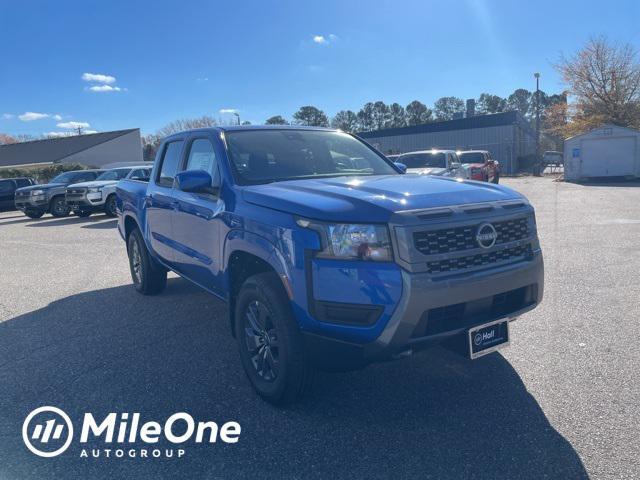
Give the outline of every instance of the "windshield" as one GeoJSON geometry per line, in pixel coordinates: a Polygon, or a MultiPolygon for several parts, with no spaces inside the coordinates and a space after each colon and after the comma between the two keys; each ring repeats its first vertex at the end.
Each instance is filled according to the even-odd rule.
{"type": "Polygon", "coordinates": [[[483,153],[477,152],[462,152],[458,154],[461,164],[470,164],[475,163],[484,164],[485,162],[483,153]]]}
{"type": "Polygon", "coordinates": [[[103,180],[119,180],[125,178],[126,176],[132,169],[116,169],[107,171],[98,176],[96,180],[100,181],[103,180]]]}
{"type": "Polygon", "coordinates": [[[245,185],[296,179],[350,175],[375,175],[398,174],[397,170],[364,143],[349,135],[341,132],[293,130],[249,130],[226,132],[226,139],[230,157],[238,182],[245,185]]]}
{"type": "Polygon", "coordinates": [[[407,168],[446,168],[446,154],[442,153],[415,153],[413,154],[408,154],[398,157],[397,161],[407,166],[407,168]]]}
{"type": "Polygon", "coordinates": [[[49,183],[69,183],[73,181],[76,176],[78,172],[67,172],[60,174],[52,179],[49,183]]]}

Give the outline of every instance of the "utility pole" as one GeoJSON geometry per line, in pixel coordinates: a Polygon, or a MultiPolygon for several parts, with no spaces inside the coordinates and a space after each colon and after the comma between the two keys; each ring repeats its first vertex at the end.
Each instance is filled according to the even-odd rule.
{"type": "Polygon", "coordinates": [[[537,71],[534,75],[536,79],[536,126],[535,155],[535,159],[534,176],[541,176],[541,169],[540,146],[540,104],[539,85],[539,81],[540,75],[537,71]]]}
{"type": "Polygon", "coordinates": [[[82,135],[82,126],[81,128],[80,126],[76,128],[78,135],[82,135]]]}

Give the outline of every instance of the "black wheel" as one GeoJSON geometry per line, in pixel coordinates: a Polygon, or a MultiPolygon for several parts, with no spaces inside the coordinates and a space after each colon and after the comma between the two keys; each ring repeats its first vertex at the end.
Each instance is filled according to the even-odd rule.
{"type": "Polygon", "coordinates": [[[26,216],[30,218],[35,219],[41,218],[44,214],[46,212],[39,210],[28,210],[24,212],[26,216]]]}
{"type": "Polygon", "coordinates": [[[55,217],[59,218],[68,216],[70,213],[70,209],[67,205],[63,196],[59,196],[53,198],[50,204],[50,213],[55,217]]]}
{"type": "Polygon", "coordinates": [[[107,197],[105,204],[105,211],[106,215],[110,217],[114,217],[117,215],[116,204],[116,194],[112,194],[107,197]]]}
{"type": "Polygon", "coordinates": [[[167,280],[167,271],[150,257],[149,253],[139,230],[135,229],[129,236],[127,245],[131,274],[136,290],[142,294],[149,295],[160,293],[165,288],[167,280]]]}
{"type": "Polygon", "coordinates": [[[92,212],[91,210],[77,210],[74,212],[76,216],[83,218],[87,218],[87,217],[91,216],[92,212]]]}
{"type": "Polygon", "coordinates": [[[498,184],[499,182],[499,174],[497,171],[494,176],[493,181],[494,184],[498,184]]]}
{"type": "Polygon", "coordinates": [[[306,357],[301,336],[289,302],[280,279],[275,273],[262,273],[250,277],[242,286],[237,298],[235,315],[236,335],[243,367],[253,387],[262,398],[271,403],[279,405],[295,402],[309,389],[313,379],[313,370],[306,357]]]}

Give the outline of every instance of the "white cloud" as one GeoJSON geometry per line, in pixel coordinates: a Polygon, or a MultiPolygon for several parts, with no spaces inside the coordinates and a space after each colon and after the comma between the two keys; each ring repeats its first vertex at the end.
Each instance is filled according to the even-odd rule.
{"type": "Polygon", "coordinates": [[[82,77],[81,77],[83,81],[89,82],[93,82],[105,84],[112,84],[116,82],[116,78],[114,76],[101,74],[87,73],[83,73],[82,77]]]}
{"type": "Polygon", "coordinates": [[[329,34],[328,36],[320,35],[314,35],[312,38],[313,42],[320,45],[327,45],[331,43],[336,42],[339,38],[337,35],[333,34],[329,34]]]}
{"type": "Polygon", "coordinates": [[[220,109],[219,112],[221,114],[231,114],[239,112],[239,110],[238,109],[230,108],[222,108],[224,109],[220,109]]]}
{"type": "Polygon", "coordinates": [[[31,112],[26,112],[18,116],[19,119],[24,122],[39,120],[50,117],[50,115],[45,113],[31,112]]]}
{"type": "Polygon", "coordinates": [[[53,131],[45,133],[45,136],[52,138],[67,137],[71,136],[76,135],[76,133],[72,131],[53,131]]]}
{"type": "Polygon", "coordinates": [[[99,132],[95,130],[94,130],[85,130],[84,129],[83,134],[94,134],[99,132]]]}
{"type": "Polygon", "coordinates": [[[206,82],[210,79],[207,77],[198,77],[200,78],[196,78],[196,82],[206,82]]]}
{"type": "Polygon", "coordinates": [[[5,112],[2,116],[3,119],[12,119],[16,116],[14,114],[6,113],[5,112]]]}
{"type": "Polygon", "coordinates": [[[90,124],[86,122],[79,122],[72,121],[68,122],[58,123],[56,126],[59,128],[63,128],[75,130],[76,129],[81,128],[85,129],[90,127],[90,124]]]}
{"type": "Polygon", "coordinates": [[[62,116],[58,114],[56,114],[52,116],[53,119],[57,121],[58,121],[62,120],[62,116]]]}
{"type": "Polygon", "coordinates": [[[114,92],[125,91],[126,89],[121,88],[117,86],[105,85],[95,85],[87,88],[89,89],[87,90],[94,92],[114,92]]]}

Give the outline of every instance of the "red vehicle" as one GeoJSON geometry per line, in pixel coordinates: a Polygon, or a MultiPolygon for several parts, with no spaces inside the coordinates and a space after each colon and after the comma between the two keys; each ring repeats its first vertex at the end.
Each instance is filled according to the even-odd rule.
{"type": "Polygon", "coordinates": [[[462,170],[466,173],[466,178],[474,180],[490,182],[495,184],[499,183],[499,163],[491,157],[490,152],[483,150],[471,150],[469,151],[458,152],[459,161],[462,165],[462,170]]]}

